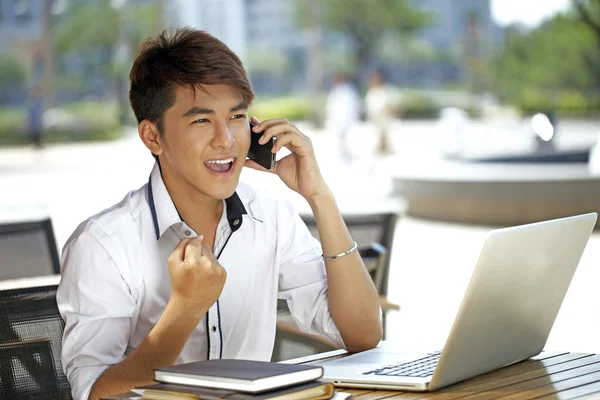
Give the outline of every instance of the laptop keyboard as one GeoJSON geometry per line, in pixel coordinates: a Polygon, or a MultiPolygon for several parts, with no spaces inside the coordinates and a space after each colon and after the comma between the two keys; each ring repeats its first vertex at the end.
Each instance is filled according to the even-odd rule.
{"type": "Polygon", "coordinates": [[[441,351],[437,353],[434,353],[426,357],[411,361],[392,365],[382,368],[362,373],[364,375],[373,375],[394,376],[417,377],[425,377],[432,376],[441,355],[441,351]]]}

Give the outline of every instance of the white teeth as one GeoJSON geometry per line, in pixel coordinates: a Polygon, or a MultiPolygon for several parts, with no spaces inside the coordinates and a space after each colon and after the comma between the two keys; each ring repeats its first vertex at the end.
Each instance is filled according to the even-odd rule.
{"type": "Polygon", "coordinates": [[[232,158],[227,158],[229,159],[219,160],[215,160],[207,161],[207,163],[220,164],[224,164],[229,163],[234,161],[234,159],[232,158]]]}

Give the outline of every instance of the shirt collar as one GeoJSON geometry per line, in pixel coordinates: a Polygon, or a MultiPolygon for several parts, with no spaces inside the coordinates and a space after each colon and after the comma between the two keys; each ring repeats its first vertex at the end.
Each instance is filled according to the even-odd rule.
{"type": "MultiPolygon", "coordinates": [[[[158,162],[156,162],[151,172],[148,185],[148,200],[152,217],[157,240],[173,225],[182,221],[164,183],[158,162]]],[[[224,200],[228,223],[233,233],[240,228],[243,221],[242,216],[247,213],[245,208],[236,191],[232,196],[224,200]]]]}

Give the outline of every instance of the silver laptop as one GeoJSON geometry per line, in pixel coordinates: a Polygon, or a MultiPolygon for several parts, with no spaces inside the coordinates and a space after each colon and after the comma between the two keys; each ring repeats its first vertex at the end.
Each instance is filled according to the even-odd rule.
{"type": "Polygon", "coordinates": [[[324,380],[343,387],[366,388],[418,391],[434,390],[528,358],[540,353],[543,349],[586,245],[596,222],[597,213],[577,216],[491,231],[484,245],[475,270],[443,350],[438,353],[408,355],[394,351],[392,342],[375,349],[319,364],[324,367],[324,380]]]}

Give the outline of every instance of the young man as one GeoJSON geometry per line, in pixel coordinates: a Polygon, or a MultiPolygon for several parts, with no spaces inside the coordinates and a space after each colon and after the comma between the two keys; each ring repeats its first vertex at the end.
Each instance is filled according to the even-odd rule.
{"type": "Polygon", "coordinates": [[[253,123],[257,125],[251,133],[247,109],[254,96],[240,59],[221,42],[202,31],[183,29],[146,41],[136,57],[130,75],[130,101],[139,123],[139,136],[157,160],[147,185],[128,194],[121,202],[82,223],[68,241],[63,252],[62,278],[56,299],[65,322],[62,362],[76,400],[124,392],[153,381],[153,368],[178,363],[217,358],[270,359],[274,342],[277,298],[286,299],[294,318],[303,331],[322,334],[352,352],[373,348],[382,336],[378,295],[345,226],[333,196],[321,176],[310,140],[284,118],[253,123]],[[275,152],[286,146],[292,153],[278,162],[273,172],[308,201],[314,213],[322,241],[320,246],[287,202],[258,193],[237,181],[243,167],[263,169],[246,158],[252,133],[264,132],[263,142],[276,136],[275,152]]]}

